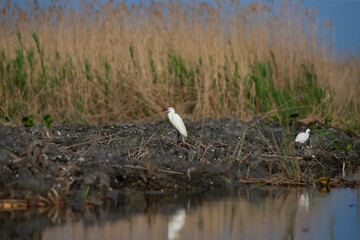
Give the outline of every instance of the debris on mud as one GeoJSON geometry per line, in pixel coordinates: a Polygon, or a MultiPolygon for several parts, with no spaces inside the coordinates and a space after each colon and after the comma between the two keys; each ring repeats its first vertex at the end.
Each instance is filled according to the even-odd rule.
{"type": "Polygon", "coordinates": [[[176,144],[177,131],[166,121],[101,127],[77,125],[62,125],[48,129],[44,126],[32,127],[16,127],[0,126],[0,199],[35,199],[44,204],[60,205],[65,201],[71,202],[75,208],[87,204],[96,204],[99,199],[114,198],[125,202],[127,198],[136,198],[138,192],[156,192],[164,194],[174,191],[200,191],[227,184],[244,184],[254,179],[270,179],[277,175],[294,182],[306,184],[309,179],[314,179],[324,176],[335,177],[340,173],[354,171],[360,164],[360,138],[353,133],[331,128],[326,128],[316,122],[303,127],[298,123],[287,128],[273,121],[257,119],[247,123],[231,118],[198,122],[185,121],[189,135],[185,142],[176,144]],[[311,127],[310,139],[303,144],[294,143],[294,135],[311,127]]]}

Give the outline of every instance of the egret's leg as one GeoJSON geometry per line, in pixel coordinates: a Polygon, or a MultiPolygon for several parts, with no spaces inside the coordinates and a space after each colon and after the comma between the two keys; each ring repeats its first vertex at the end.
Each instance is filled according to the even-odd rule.
{"type": "Polygon", "coordinates": [[[181,132],[177,131],[177,144],[179,144],[180,133],[181,132]]]}

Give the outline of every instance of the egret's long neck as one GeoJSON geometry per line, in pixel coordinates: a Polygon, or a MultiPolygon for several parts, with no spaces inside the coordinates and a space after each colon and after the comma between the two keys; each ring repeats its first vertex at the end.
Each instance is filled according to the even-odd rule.
{"type": "Polygon", "coordinates": [[[168,115],[169,119],[172,119],[174,114],[174,113],[173,109],[172,111],[169,111],[168,115]]]}

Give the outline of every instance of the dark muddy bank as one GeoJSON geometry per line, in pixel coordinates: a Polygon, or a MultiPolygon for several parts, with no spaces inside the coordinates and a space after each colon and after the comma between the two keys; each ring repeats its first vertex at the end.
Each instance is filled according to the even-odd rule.
{"type": "Polygon", "coordinates": [[[63,125],[48,129],[44,126],[34,127],[0,127],[0,199],[38,199],[42,196],[52,203],[60,199],[77,200],[94,200],[108,197],[127,200],[126,196],[138,191],[157,191],[165,193],[173,190],[196,191],[206,190],[215,186],[230,184],[241,184],[241,179],[258,178],[266,178],[280,173],[284,176],[290,176],[300,172],[300,176],[314,178],[321,176],[334,176],[340,173],[344,162],[347,171],[352,171],[360,165],[360,138],[352,133],[330,128],[325,128],[316,122],[307,126],[296,123],[294,127],[296,134],[307,129],[311,125],[312,130],[309,141],[302,145],[294,143],[294,135],[284,127],[274,122],[263,120],[245,123],[232,118],[199,122],[185,121],[189,135],[185,143],[176,144],[177,133],[167,121],[157,121],[152,123],[126,124],[100,127],[63,125]],[[240,139],[245,130],[245,138],[241,145],[240,139]]]}

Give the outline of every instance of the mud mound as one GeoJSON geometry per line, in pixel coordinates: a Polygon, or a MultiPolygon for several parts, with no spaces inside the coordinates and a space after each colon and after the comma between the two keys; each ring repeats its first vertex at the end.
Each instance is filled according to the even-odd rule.
{"type": "Polygon", "coordinates": [[[48,129],[44,126],[34,127],[14,127],[0,126],[0,198],[35,198],[41,196],[47,196],[54,201],[58,198],[87,198],[91,196],[107,196],[124,190],[159,191],[175,190],[198,191],[226,184],[237,184],[239,179],[252,177],[263,178],[276,174],[281,174],[290,177],[296,174],[309,177],[334,176],[340,172],[345,162],[346,169],[355,169],[360,163],[360,138],[351,133],[331,128],[327,129],[317,123],[311,124],[310,140],[301,145],[294,142],[294,134],[306,130],[309,126],[295,125],[295,132],[292,133],[284,127],[275,122],[255,119],[251,122],[243,122],[232,118],[199,122],[185,121],[189,135],[185,142],[177,144],[177,132],[171,126],[169,122],[161,121],[146,123],[99,127],[91,126],[67,125],[58,126],[48,129]]]}

